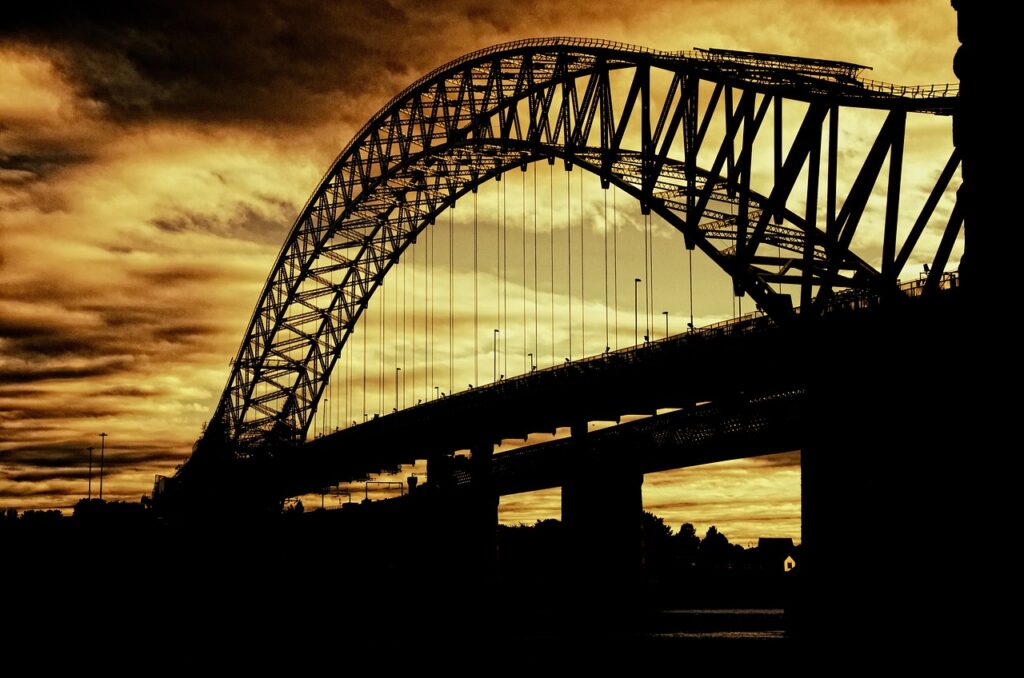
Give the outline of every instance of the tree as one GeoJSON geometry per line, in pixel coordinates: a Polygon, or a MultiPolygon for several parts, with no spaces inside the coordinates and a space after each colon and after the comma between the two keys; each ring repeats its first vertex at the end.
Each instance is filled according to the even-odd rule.
{"type": "Polygon", "coordinates": [[[655,572],[665,569],[671,562],[672,529],[664,523],[664,519],[649,512],[643,510],[641,520],[641,525],[643,545],[643,559],[648,571],[655,572]]]}
{"type": "Polygon", "coordinates": [[[688,569],[695,566],[700,546],[700,539],[697,535],[694,526],[690,523],[686,523],[680,526],[679,531],[673,538],[673,543],[675,559],[679,566],[688,569]]]}
{"type": "Polygon", "coordinates": [[[716,526],[710,526],[700,546],[700,554],[703,561],[707,564],[714,566],[722,566],[728,564],[729,562],[732,549],[727,537],[718,531],[716,526]]]}
{"type": "Polygon", "coordinates": [[[670,527],[666,525],[663,518],[655,515],[647,511],[643,511],[642,518],[642,527],[645,540],[653,541],[656,540],[660,541],[672,537],[672,531],[670,527]]]}

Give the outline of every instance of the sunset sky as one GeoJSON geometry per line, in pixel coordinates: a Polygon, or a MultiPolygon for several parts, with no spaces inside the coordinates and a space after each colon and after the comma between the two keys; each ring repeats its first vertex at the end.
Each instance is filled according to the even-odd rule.
{"type": "MultiPolygon", "coordinates": [[[[947,0],[872,2],[850,0],[621,2],[452,1],[326,2],[279,0],[224,5],[180,0],[143,3],[21,3],[0,21],[0,507],[67,509],[86,493],[87,445],[100,446],[99,432],[108,432],[106,498],[135,500],[151,490],[154,473],[172,474],[212,414],[261,287],[296,215],[339,150],[375,111],[418,76],[466,52],[520,38],[562,35],[604,38],[668,50],[714,47],[812,56],[872,65],[871,78],[909,84],[951,82],[957,19],[947,0]]],[[[702,532],[711,523],[742,544],[767,534],[799,537],[799,454],[793,454],[649,476],[644,486],[645,504],[675,527],[688,520],[702,532]]],[[[558,492],[503,499],[503,519],[511,521],[558,515],[558,492]]],[[[707,299],[694,302],[698,326],[732,314],[725,283],[708,270],[707,299]]],[[[948,118],[923,122],[915,158],[948,154],[948,118]]],[[[945,157],[905,180],[911,198],[925,190],[945,157]]],[[[872,121],[850,128],[849,139],[870,143],[872,121]]],[[[636,227],[637,211],[619,202],[623,227],[636,227]]],[[[669,299],[675,331],[680,330],[682,308],[669,299]]],[[[586,212],[596,214],[600,194],[592,190],[586,212]]],[[[491,346],[477,356],[490,371],[491,346]]]]}

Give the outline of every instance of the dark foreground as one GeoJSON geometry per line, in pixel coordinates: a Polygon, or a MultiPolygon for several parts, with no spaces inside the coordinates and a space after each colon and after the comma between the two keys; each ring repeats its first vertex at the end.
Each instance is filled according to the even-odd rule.
{"type": "Polygon", "coordinates": [[[497,543],[498,557],[487,563],[466,549],[442,557],[423,543],[409,543],[408,537],[374,530],[337,533],[334,517],[314,514],[245,525],[223,523],[172,527],[143,514],[117,520],[66,520],[0,531],[3,582],[8,582],[3,620],[5,638],[32,638],[45,631],[59,634],[63,642],[91,644],[96,634],[130,654],[159,654],[185,643],[189,652],[227,658],[243,647],[275,655],[301,648],[308,658],[337,655],[382,656],[392,660],[429,654],[462,657],[481,653],[521,661],[531,656],[571,658],[577,654],[652,656],[693,645],[720,645],[738,650],[748,646],[757,653],[786,654],[792,645],[787,612],[796,578],[766,577],[754,572],[703,572],[685,577],[673,576],[663,554],[647,553],[648,566],[625,580],[611,581],[605,572],[571,563],[557,527],[501,530],[497,543]]]}

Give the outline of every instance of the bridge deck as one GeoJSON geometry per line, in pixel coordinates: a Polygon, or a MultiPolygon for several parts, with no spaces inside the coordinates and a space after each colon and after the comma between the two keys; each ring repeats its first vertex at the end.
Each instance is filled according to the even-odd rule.
{"type": "MultiPolygon", "coordinates": [[[[623,415],[652,414],[663,408],[681,408],[674,424],[695,412],[697,403],[736,403],[738,399],[804,392],[808,371],[816,364],[827,365],[826,353],[844,350],[854,336],[872,335],[878,322],[912,312],[929,312],[953,296],[948,291],[929,299],[920,297],[918,281],[904,287],[909,296],[885,302],[866,292],[839,295],[815,322],[781,327],[757,313],[642,346],[615,351],[499,382],[435,400],[327,435],[281,455],[275,473],[293,495],[342,481],[362,479],[369,474],[397,469],[400,465],[508,439],[526,439],[530,433],[545,432],[590,421],[619,421],[623,415]]],[[[517,454],[530,455],[559,450],[564,443],[555,442],[521,450],[517,454]]],[[[621,426],[600,435],[611,437],[630,428],[621,426]]],[[[635,427],[656,426],[666,418],[660,417],[635,427]]],[[[673,468],[652,462],[650,470],[673,468]]],[[[955,287],[957,279],[950,277],[946,286],[955,287]]],[[[860,379],[867,375],[847,375],[843,378],[860,379]]]]}
{"type": "MultiPolygon", "coordinates": [[[[493,473],[498,494],[503,495],[546,489],[561,486],[571,469],[581,462],[618,464],[626,454],[643,474],[735,459],[800,449],[804,443],[802,421],[806,393],[800,389],[719,404],[709,403],[592,432],[582,442],[574,438],[564,438],[495,455],[493,465],[493,473]]],[[[469,473],[458,475],[460,484],[470,483],[469,473]]]]}

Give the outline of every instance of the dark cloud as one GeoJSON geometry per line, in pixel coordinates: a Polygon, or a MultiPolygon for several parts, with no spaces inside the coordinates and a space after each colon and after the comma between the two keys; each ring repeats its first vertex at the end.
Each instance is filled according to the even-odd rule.
{"type": "Polygon", "coordinates": [[[48,509],[57,507],[68,508],[73,502],[73,492],[78,488],[73,488],[70,482],[58,479],[40,483],[28,482],[18,482],[0,485],[0,498],[13,498],[23,502],[28,499],[36,498],[49,500],[46,505],[48,509]],[[60,502],[55,504],[54,501],[60,502]]]}
{"type": "Polygon", "coordinates": [[[89,156],[61,151],[47,151],[35,154],[0,154],[0,184],[7,183],[22,183],[26,181],[44,179],[57,172],[67,167],[89,161],[89,156]]]}
{"type": "MultiPolygon", "coordinates": [[[[80,468],[88,466],[87,444],[79,441],[66,441],[61,443],[41,445],[29,443],[22,443],[0,452],[0,462],[8,469],[20,466],[40,467],[49,469],[68,468],[80,468]]],[[[107,445],[104,463],[105,467],[116,473],[120,469],[133,469],[141,465],[157,465],[166,468],[184,459],[181,451],[151,446],[136,446],[126,449],[113,445],[107,445]]],[[[95,452],[98,456],[99,448],[98,439],[94,442],[95,452]]],[[[9,475],[10,471],[6,469],[5,474],[9,475]]],[[[96,457],[93,463],[99,463],[96,457]]]]}
{"type": "Polygon", "coordinates": [[[110,416],[118,413],[116,409],[87,404],[71,402],[51,403],[47,401],[26,402],[16,407],[6,408],[0,413],[0,421],[9,420],[21,421],[48,420],[63,418],[93,418],[110,416]]]}
{"type": "Polygon", "coordinates": [[[160,0],[144,3],[105,2],[80,3],[68,1],[43,4],[23,3],[6,13],[4,34],[13,39],[53,51],[62,69],[85,96],[103,104],[111,117],[126,120],[151,117],[198,118],[215,121],[262,120],[297,122],[325,112],[342,89],[373,90],[375,82],[395,71],[405,72],[405,58],[392,53],[405,43],[386,39],[411,35],[407,13],[388,2],[321,3],[309,0],[265,0],[247,3],[243,9],[231,4],[160,0]]]}
{"type": "MultiPolygon", "coordinates": [[[[3,474],[6,479],[18,483],[36,483],[63,480],[88,479],[90,475],[89,468],[70,468],[58,467],[51,469],[28,467],[7,472],[3,474]]],[[[106,469],[103,475],[107,475],[106,469]]],[[[93,471],[94,477],[97,472],[93,471]]]]}
{"type": "MultiPolygon", "coordinates": [[[[114,387],[103,389],[96,394],[102,396],[106,396],[136,398],[158,397],[165,394],[165,390],[149,386],[126,386],[122,387],[114,387]]],[[[4,394],[1,390],[0,394],[4,394]]]]}
{"type": "Polygon", "coordinates": [[[152,225],[162,232],[171,234],[206,233],[222,237],[277,246],[285,237],[291,225],[297,209],[295,205],[267,196],[254,196],[255,204],[241,204],[234,215],[217,218],[185,210],[179,210],[152,220],[152,225]]]}
{"type": "Polygon", "coordinates": [[[115,361],[104,364],[84,366],[34,366],[0,367],[0,382],[11,384],[22,384],[55,380],[70,380],[90,378],[110,375],[121,371],[128,361],[115,361]]]}

